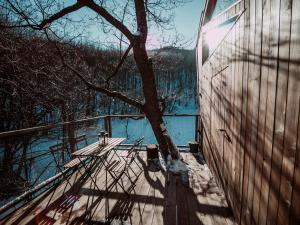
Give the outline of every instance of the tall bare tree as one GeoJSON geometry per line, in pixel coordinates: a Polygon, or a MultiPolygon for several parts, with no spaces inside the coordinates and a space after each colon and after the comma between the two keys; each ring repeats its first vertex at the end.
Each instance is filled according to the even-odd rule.
{"type": "MultiPolygon", "coordinates": [[[[150,23],[159,26],[164,26],[170,23],[170,18],[167,12],[185,1],[165,0],[132,0],[124,1],[112,0],[108,1],[102,0],[78,0],[73,4],[66,6],[53,2],[36,0],[25,3],[21,1],[6,0],[4,7],[14,14],[12,17],[12,25],[1,24],[2,28],[12,27],[28,27],[35,30],[41,30],[45,32],[50,42],[54,35],[49,35],[55,25],[59,25],[58,21],[64,19],[70,14],[84,8],[92,11],[96,16],[105,31],[108,26],[121,33],[120,42],[127,42],[128,46],[114,72],[109,76],[103,84],[99,85],[88,79],[83,70],[78,70],[70,63],[65,60],[63,52],[58,48],[63,64],[69,69],[91,89],[104,94],[110,97],[117,98],[139,109],[145,114],[151,125],[162,152],[166,156],[171,153],[172,158],[177,159],[181,158],[180,154],[170,137],[167,130],[164,126],[161,100],[158,95],[152,62],[147,53],[146,47],[146,43],[149,32],[150,23]],[[111,78],[116,75],[123,62],[131,49],[138,69],[142,79],[143,101],[139,101],[117,91],[111,90],[107,84],[111,78]],[[35,10],[38,9],[38,14],[35,10]]],[[[79,21],[73,21],[74,24],[79,21]]]]}

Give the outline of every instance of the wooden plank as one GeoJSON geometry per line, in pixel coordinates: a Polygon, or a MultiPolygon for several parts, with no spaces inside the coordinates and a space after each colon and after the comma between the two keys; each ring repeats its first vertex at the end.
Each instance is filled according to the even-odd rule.
{"type": "Polygon", "coordinates": [[[300,153],[298,145],[299,147],[300,145],[300,115],[299,113],[298,121],[297,140],[297,150],[295,158],[294,178],[293,181],[293,189],[291,202],[290,219],[290,225],[298,225],[300,221],[300,208],[299,204],[300,200],[300,153]]]}
{"type": "Polygon", "coordinates": [[[276,103],[275,119],[274,140],[272,159],[272,164],[270,184],[269,201],[268,209],[267,224],[273,224],[277,222],[278,200],[280,191],[282,159],[283,155],[283,145],[285,129],[286,103],[288,83],[288,61],[284,60],[289,58],[290,25],[291,13],[291,9],[289,1],[282,0],[280,7],[280,16],[279,14],[280,21],[279,44],[278,65],[276,103]]]}
{"type": "Polygon", "coordinates": [[[190,223],[189,224],[188,210],[189,210],[187,206],[187,187],[184,187],[181,180],[180,176],[177,176],[176,179],[176,199],[177,219],[178,217],[177,224],[180,225],[189,225],[190,223]]]}
{"type": "MultiPolygon", "coordinates": [[[[234,89],[234,93],[235,97],[234,102],[234,123],[235,121],[234,129],[234,133],[233,138],[234,142],[235,154],[234,152],[235,167],[233,171],[234,179],[234,189],[233,194],[234,208],[234,212],[235,216],[238,221],[240,220],[241,212],[240,208],[241,198],[241,189],[240,185],[241,179],[241,170],[242,172],[241,163],[240,139],[241,129],[241,118],[242,96],[242,80],[243,74],[242,72],[243,62],[241,59],[242,43],[243,33],[242,35],[243,27],[241,27],[242,17],[240,17],[234,27],[235,31],[235,52],[234,56],[235,62],[235,73],[234,78],[235,82],[234,89]]],[[[243,7],[241,3],[236,5],[235,14],[240,13],[243,7]]]]}
{"type": "MultiPolygon", "coordinates": [[[[140,225],[151,225],[153,220],[154,214],[155,202],[154,197],[155,199],[155,188],[153,185],[149,185],[150,187],[148,194],[147,199],[142,212],[142,223],[141,221],[140,225]]],[[[154,180],[155,174],[155,172],[150,172],[150,176],[152,180],[154,180]]]]}
{"type": "Polygon", "coordinates": [[[258,106],[258,110],[257,115],[258,117],[256,127],[257,128],[256,135],[256,153],[255,160],[254,164],[255,168],[253,184],[253,199],[252,214],[253,224],[258,224],[259,203],[260,199],[261,177],[261,172],[263,153],[263,145],[262,145],[264,137],[265,119],[266,97],[267,95],[265,86],[267,81],[267,74],[265,70],[262,70],[262,59],[261,55],[266,54],[266,50],[262,53],[263,46],[266,46],[262,38],[263,26],[267,26],[267,23],[264,23],[263,16],[263,9],[262,11],[263,3],[261,0],[256,0],[256,17],[255,40],[256,40],[255,47],[255,56],[256,73],[259,74],[258,89],[259,89],[258,106]]]}
{"type": "MultiPolygon", "coordinates": [[[[220,116],[219,125],[221,129],[224,129],[225,123],[225,101],[226,81],[225,72],[228,68],[226,64],[226,50],[225,43],[224,41],[221,45],[221,62],[222,68],[226,68],[225,67],[227,68],[221,72],[220,75],[220,101],[220,116]]],[[[221,156],[221,160],[219,163],[220,168],[221,172],[220,176],[222,186],[225,184],[224,162],[224,156],[225,158],[224,151],[224,137],[222,133],[220,132],[218,132],[220,141],[219,144],[220,151],[221,156]]],[[[225,13],[224,16],[225,18],[225,13]]]]}
{"type": "Polygon", "coordinates": [[[300,223],[299,202],[298,200],[298,205],[293,202],[292,204],[292,192],[296,193],[299,192],[300,186],[292,180],[296,179],[297,174],[294,174],[295,166],[299,165],[299,161],[295,158],[297,153],[297,132],[299,121],[299,112],[300,90],[300,82],[299,77],[300,65],[299,67],[300,53],[299,35],[300,29],[300,18],[299,14],[296,10],[300,6],[298,1],[293,1],[293,5],[288,11],[293,10],[289,13],[292,15],[291,20],[291,28],[289,64],[288,73],[289,71],[288,82],[288,88],[286,110],[286,115],[285,130],[284,143],[282,167],[281,176],[280,195],[278,206],[278,214],[277,218],[278,224],[289,224],[290,212],[293,218],[293,223],[300,223]],[[297,215],[297,209],[298,211],[298,220],[293,216],[297,215]]]}
{"type": "MultiPolygon", "coordinates": [[[[237,91],[238,87],[237,86],[237,82],[239,74],[238,73],[237,52],[237,42],[238,36],[237,38],[238,21],[233,27],[231,32],[232,34],[232,71],[230,77],[232,81],[232,97],[231,101],[232,121],[232,125],[230,131],[230,135],[229,133],[232,143],[232,148],[231,169],[230,173],[231,179],[231,192],[232,208],[235,215],[238,218],[239,211],[237,207],[237,196],[238,198],[237,191],[237,182],[236,178],[238,157],[237,150],[237,141],[238,131],[237,126],[238,123],[237,118],[238,108],[237,91]]],[[[234,13],[238,13],[238,8],[239,4],[234,7],[234,13]]]]}
{"type": "MultiPolygon", "coordinates": [[[[229,184],[228,199],[236,216],[238,214],[236,206],[236,197],[235,188],[236,182],[235,178],[236,166],[236,128],[237,124],[236,115],[236,85],[237,77],[236,72],[237,74],[236,51],[236,34],[237,24],[234,24],[233,28],[229,33],[230,54],[229,63],[230,72],[228,76],[230,83],[228,91],[230,91],[229,114],[229,126],[226,130],[226,134],[225,135],[228,146],[228,150],[230,151],[229,166],[229,181],[228,179],[229,184]],[[229,135],[229,140],[228,138],[229,135]]],[[[231,15],[236,13],[237,5],[231,9],[231,15]]]]}
{"type": "MultiPolygon", "coordinates": [[[[231,109],[232,89],[232,76],[231,78],[232,70],[232,61],[231,63],[232,55],[232,30],[225,39],[226,53],[226,63],[228,67],[225,72],[225,81],[226,85],[224,93],[225,97],[224,108],[225,108],[224,121],[224,131],[229,135],[230,135],[229,130],[231,129],[232,115],[231,109]]],[[[227,197],[230,202],[229,204],[232,205],[231,194],[229,189],[231,182],[231,174],[232,146],[227,137],[225,133],[224,132],[222,133],[223,137],[224,143],[223,143],[225,155],[224,156],[224,173],[225,177],[224,190],[227,197]]]]}
{"type": "MultiPolygon", "coordinates": [[[[293,1],[292,10],[291,38],[290,67],[290,76],[289,81],[291,84],[289,88],[289,92],[294,96],[289,95],[291,100],[288,105],[291,107],[291,113],[295,112],[292,105],[298,105],[298,122],[297,135],[296,146],[294,146],[293,139],[289,140],[288,142],[290,146],[289,150],[293,151],[295,149],[294,171],[293,178],[292,186],[293,186],[290,209],[290,224],[295,225],[300,223],[300,161],[300,153],[299,149],[300,143],[300,116],[299,109],[300,105],[299,94],[299,78],[300,66],[299,68],[300,54],[299,36],[300,30],[300,15],[297,10],[300,6],[300,1],[293,1]]],[[[291,118],[291,121],[288,117],[287,127],[292,126],[290,133],[294,132],[294,125],[288,125],[293,122],[291,118]]],[[[290,169],[287,169],[288,175],[290,177],[290,169]]]]}
{"type": "Polygon", "coordinates": [[[248,71],[247,82],[247,106],[245,134],[245,142],[244,140],[246,159],[245,157],[244,190],[244,204],[242,208],[242,224],[249,224],[250,211],[251,207],[249,206],[249,202],[251,202],[251,172],[250,168],[252,167],[253,163],[253,155],[251,145],[251,136],[253,128],[252,124],[252,120],[254,112],[253,105],[253,85],[252,81],[253,77],[252,76],[254,67],[252,61],[253,63],[253,54],[250,53],[254,51],[254,36],[255,32],[254,27],[255,19],[254,12],[254,1],[247,1],[247,19],[249,19],[246,26],[248,26],[247,31],[249,37],[248,39],[246,51],[247,51],[247,67],[248,71]]]}
{"type": "MultiPolygon", "coordinates": [[[[237,53],[238,54],[237,58],[239,67],[238,68],[238,85],[237,83],[239,89],[237,94],[238,96],[238,110],[237,114],[238,120],[238,145],[237,145],[239,157],[238,158],[238,167],[237,171],[238,181],[237,185],[238,205],[236,206],[238,209],[238,214],[236,220],[239,221],[241,220],[243,195],[243,185],[244,163],[244,155],[243,136],[245,116],[244,114],[245,112],[244,107],[245,109],[246,102],[244,98],[245,94],[244,86],[245,74],[245,52],[244,48],[245,42],[244,28],[245,24],[245,13],[240,18],[238,23],[239,27],[239,39],[237,53]]],[[[244,10],[245,4],[244,0],[240,4],[240,11],[244,10]]]]}
{"type": "Polygon", "coordinates": [[[147,172],[142,175],[145,177],[144,182],[141,183],[141,185],[140,192],[138,193],[140,197],[140,201],[137,201],[132,210],[132,214],[131,219],[132,223],[137,225],[139,224],[143,224],[145,219],[144,216],[145,216],[143,212],[144,212],[145,205],[148,200],[148,195],[150,194],[151,186],[150,184],[149,186],[149,180],[154,178],[154,173],[149,173],[147,172]]]}
{"type": "Polygon", "coordinates": [[[248,98],[248,102],[251,109],[249,108],[247,109],[251,110],[250,127],[248,136],[248,145],[249,162],[248,183],[247,206],[246,217],[245,219],[247,224],[252,224],[253,195],[254,191],[255,162],[256,155],[257,139],[257,130],[258,112],[260,89],[259,90],[260,80],[260,70],[259,65],[257,65],[259,58],[256,54],[260,51],[260,47],[261,43],[257,43],[256,37],[257,31],[256,22],[256,18],[259,18],[256,12],[256,1],[250,1],[250,32],[249,55],[249,75],[248,94],[250,98],[248,98]]]}
{"type": "Polygon", "coordinates": [[[259,224],[266,224],[267,211],[268,203],[268,197],[270,188],[269,184],[272,158],[273,138],[274,126],[275,117],[274,119],[275,109],[276,90],[277,78],[277,68],[278,44],[279,22],[278,18],[279,10],[279,2],[274,0],[268,0],[265,5],[266,9],[264,12],[266,12],[265,16],[266,20],[270,21],[266,35],[269,40],[266,44],[270,45],[269,46],[269,53],[265,60],[266,66],[269,68],[267,86],[267,95],[266,122],[266,126],[264,144],[262,176],[261,187],[261,191],[259,217],[259,224]]]}
{"type": "Polygon", "coordinates": [[[166,197],[165,216],[166,225],[172,225],[177,224],[177,219],[176,193],[177,195],[176,188],[176,177],[174,176],[169,172],[167,174],[167,186],[164,188],[168,189],[166,191],[165,199],[166,197]]]}
{"type": "Polygon", "coordinates": [[[247,146],[249,138],[247,136],[250,124],[251,112],[249,109],[250,105],[249,100],[250,96],[249,91],[249,85],[248,87],[250,77],[249,74],[249,58],[248,49],[250,41],[249,33],[250,31],[250,1],[245,1],[245,6],[244,6],[246,10],[244,14],[245,16],[245,25],[244,29],[245,35],[243,46],[244,50],[244,63],[243,68],[244,66],[243,87],[243,99],[246,99],[242,102],[244,103],[243,108],[243,113],[244,117],[243,118],[241,139],[241,143],[244,154],[243,177],[242,193],[243,193],[242,197],[241,212],[241,218],[239,222],[244,225],[247,212],[248,184],[249,167],[250,161],[250,153],[247,146]]]}
{"type": "MultiPolygon", "coordinates": [[[[212,152],[213,156],[214,154],[214,161],[218,162],[221,161],[221,150],[220,147],[219,149],[220,143],[219,139],[222,134],[219,130],[221,129],[219,122],[219,103],[218,105],[220,93],[219,80],[220,74],[219,72],[221,71],[220,67],[218,63],[220,61],[219,48],[217,48],[217,50],[214,54],[210,61],[212,70],[211,79],[212,97],[211,95],[212,109],[212,113],[211,118],[212,128],[211,137],[212,135],[211,142],[212,147],[213,145],[212,152]]],[[[220,173],[216,178],[219,182],[220,183],[221,182],[220,177],[222,177],[222,172],[219,168],[215,168],[216,173],[220,173]]]]}
{"type": "Polygon", "coordinates": [[[269,66],[269,61],[270,43],[269,39],[270,25],[270,17],[269,13],[270,9],[270,1],[268,0],[265,3],[261,5],[263,14],[262,15],[263,23],[262,30],[262,38],[263,46],[262,44],[261,75],[261,88],[260,101],[259,116],[258,131],[257,158],[256,156],[257,167],[255,177],[255,188],[256,192],[254,193],[253,214],[253,218],[256,224],[259,224],[259,219],[262,189],[267,187],[262,186],[262,179],[264,179],[263,173],[264,155],[265,147],[264,143],[265,143],[267,124],[266,124],[268,120],[267,115],[267,108],[268,90],[269,66]]]}
{"type": "Polygon", "coordinates": [[[154,194],[156,198],[154,211],[154,215],[152,224],[154,225],[159,224],[165,224],[164,221],[164,203],[158,201],[158,199],[164,199],[165,191],[165,181],[166,183],[165,176],[165,172],[161,171],[157,172],[155,174],[156,182],[155,180],[156,185],[155,192],[154,194]]]}

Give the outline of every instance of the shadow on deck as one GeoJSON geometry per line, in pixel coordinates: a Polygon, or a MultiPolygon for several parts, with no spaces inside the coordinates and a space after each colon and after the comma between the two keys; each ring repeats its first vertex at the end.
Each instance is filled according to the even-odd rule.
{"type": "MultiPolygon", "coordinates": [[[[108,178],[108,185],[114,186],[108,194],[104,194],[106,184],[105,179],[105,173],[104,169],[99,172],[97,176],[97,184],[101,190],[95,189],[91,180],[86,177],[82,177],[78,171],[72,174],[70,178],[71,188],[66,181],[46,192],[16,211],[0,223],[3,224],[41,224],[45,225],[60,224],[112,224],[175,225],[220,224],[234,224],[231,211],[227,204],[223,193],[217,186],[206,164],[199,163],[191,153],[181,153],[191,169],[189,176],[189,187],[185,186],[181,183],[180,177],[160,171],[154,171],[149,169],[146,164],[145,157],[145,152],[141,152],[138,158],[138,160],[143,169],[133,186],[128,180],[124,180],[126,189],[131,195],[126,195],[118,185],[114,185],[112,178],[108,178]],[[117,221],[122,221],[122,223],[117,223],[117,221]]],[[[139,169],[137,166],[134,169],[137,173],[139,169]]]]}

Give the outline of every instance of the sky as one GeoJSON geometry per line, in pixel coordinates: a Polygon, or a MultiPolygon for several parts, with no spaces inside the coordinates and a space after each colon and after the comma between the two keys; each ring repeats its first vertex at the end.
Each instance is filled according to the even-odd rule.
{"type": "MultiPolygon", "coordinates": [[[[205,0],[189,0],[182,6],[180,6],[174,10],[174,24],[177,32],[181,37],[182,40],[176,44],[176,46],[188,49],[192,49],[195,48],[199,22],[201,13],[205,4],[205,0]]],[[[89,24],[86,28],[86,40],[93,43],[97,45],[102,45],[111,42],[112,46],[120,42],[112,36],[103,33],[101,26],[99,26],[99,22],[95,21],[89,24]]],[[[162,47],[169,45],[173,42],[172,38],[175,39],[175,35],[174,31],[163,31],[163,33],[158,32],[155,28],[149,30],[147,42],[147,49],[154,49],[162,47]]],[[[72,16],[75,20],[87,14],[92,15],[96,15],[89,9],[84,8],[76,12],[74,12],[72,16]]],[[[65,2],[65,6],[70,5],[75,3],[75,0],[68,0],[65,2]]]]}
{"type": "Polygon", "coordinates": [[[187,3],[183,6],[176,9],[175,12],[175,25],[177,29],[178,32],[184,35],[187,40],[191,39],[194,41],[186,48],[194,48],[196,45],[196,40],[198,29],[201,13],[203,9],[205,2],[205,0],[192,0],[191,2],[187,3]]]}
{"type": "MultiPolygon", "coordinates": [[[[196,40],[201,13],[205,4],[205,0],[190,0],[182,6],[179,7],[174,10],[175,17],[174,20],[174,24],[177,32],[180,36],[182,40],[176,43],[176,46],[188,49],[193,49],[196,45],[196,40]]],[[[172,35],[175,37],[174,31],[165,31],[162,33],[157,33],[155,30],[151,29],[148,35],[147,44],[148,49],[153,49],[161,47],[168,44],[168,40],[165,44],[162,39],[170,39],[169,43],[172,43],[172,35]]]]}

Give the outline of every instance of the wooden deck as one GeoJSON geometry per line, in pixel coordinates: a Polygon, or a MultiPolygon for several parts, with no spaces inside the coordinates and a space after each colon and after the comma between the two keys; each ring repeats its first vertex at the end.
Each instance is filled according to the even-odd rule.
{"type": "MultiPolygon", "coordinates": [[[[129,224],[158,225],[162,224],[169,225],[173,225],[222,224],[227,225],[234,224],[231,212],[227,205],[223,193],[217,186],[211,174],[206,165],[199,164],[193,155],[189,153],[182,153],[185,160],[192,169],[189,175],[189,183],[184,186],[181,181],[181,177],[158,171],[154,171],[148,168],[145,161],[145,153],[141,152],[138,160],[143,168],[138,179],[135,183],[134,188],[129,186],[130,182],[125,182],[125,187],[132,190],[129,198],[123,193],[121,188],[116,186],[111,190],[107,196],[103,196],[103,192],[93,189],[93,183],[87,178],[83,178],[77,171],[71,176],[70,181],[73,184],[71,189],[67,182],[62,183],[56,188],[45,193],[25,206],[14,212],[11,216],[0,222],[0,224],[38,224],[42,225],[63,224],[112,224],[113,220],[121,219],[128,222],[122,224],[129,224]]],[[[97,179],[97,184],[101,189],[105,190],[105,170],[99,172],[97,179]]]]}

